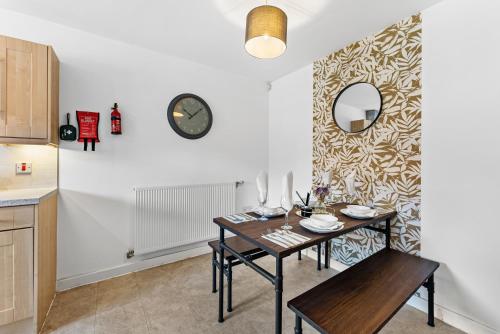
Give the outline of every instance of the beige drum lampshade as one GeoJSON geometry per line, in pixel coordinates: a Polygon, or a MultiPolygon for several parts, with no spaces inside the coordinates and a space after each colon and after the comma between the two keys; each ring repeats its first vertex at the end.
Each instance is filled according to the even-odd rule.
{"type": "Polygon", "coordinates": [[[268,5],[264,5],[255,8],[250,11],[247,16],[246,29],[245,48],[248,53],[255,57],[268,59],[277,57],[283,54],[286,49],[287,31],[287,17],[284,11],[276,7],[268,5]]]}

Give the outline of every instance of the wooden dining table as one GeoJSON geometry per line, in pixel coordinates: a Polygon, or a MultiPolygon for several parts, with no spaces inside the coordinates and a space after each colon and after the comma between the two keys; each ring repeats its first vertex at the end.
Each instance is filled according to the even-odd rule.
{"type": "MultiPolygon", "coordinates": [[[[220,227],[219,235],[220,250],[219,257],[219,263],[224,263],[224,253],[228,252],[261,275],[273,284],[275,288],[275,333],[282,333],[282,304],[283,282],[283,259],[297,252],[333,239],[350,232],[363,228],[385,234],[385,247],[390,249],[391,221],[396,215],[396,211],[390,210],[377,209],[377,213],[375,217],[368,219],[354,219],[343,214],[339,211],[347,206],[344,202],[328,206],[327,211],[335,214],[344,225],[342,229],[328,233],[314,233],[302,227],[299,223],[303,218],[296,215],[294,208],[289,215],[289,224],[293,227],[292,231],[310,239],[306,242],[285,248],[262,237],[270,230],[280,229],[285,222],[284,216],[269,219],[265,221],[250,221],[236,224],[222,217],[214,218],[214,223],[220,227]],[[275,258],[275,271],[274,275],[254,262],[251,257],[239,253],[224,243],[226,230],[231,232],[265,251],[275,258]],[[384,226],[378,226],[381,222],[384,226]]],[[[223,271],[219,269],[219,291],[218,322],[224,322],[223,304],[224,296],[224,276],[223,271]]],[[[247,214],[257,216],[254,212],[247,214]]]]}

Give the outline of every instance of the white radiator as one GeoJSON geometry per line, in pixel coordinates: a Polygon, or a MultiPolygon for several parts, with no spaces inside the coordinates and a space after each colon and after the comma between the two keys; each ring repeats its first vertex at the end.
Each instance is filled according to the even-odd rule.
{"type": "Polygon", "coordinates": [[[219,229],[213,222],[213,218],[235,213],[235,198],[236,188],[239,182],[214,184],[139,188],[135,188],[136,204],[136,215],[134,223],[133,234],[134,249],[133,254],[143,254],[178,247],[212,239],[218,237],[219,229]]]}

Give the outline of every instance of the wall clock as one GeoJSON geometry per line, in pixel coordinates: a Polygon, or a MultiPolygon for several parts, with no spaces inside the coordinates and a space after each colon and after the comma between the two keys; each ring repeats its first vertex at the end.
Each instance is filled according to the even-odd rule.
{"type": "Polygon", "coordinates": [[[176,133],[181,136],[188,139],[197,139],[203,137],[209,132],[212,125],[213,117],[209,106],[203,99],[193,94],[181,94],[174,98],[170,103],[167,110],[169,124],[176,133]]]}

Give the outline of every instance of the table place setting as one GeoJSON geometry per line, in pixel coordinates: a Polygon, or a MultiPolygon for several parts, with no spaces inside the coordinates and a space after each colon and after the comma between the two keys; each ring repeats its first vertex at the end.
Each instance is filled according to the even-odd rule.
{"type": "Polygon", "coordinates": [[[369,219],[373,218],[378,214],[378,210],[374,208],[368,206],[356,205],[347,205],[347,207],[339,210],[341,213],[349,217],[356,219],[369,219]]]}
{"type": "Polygon", "coordinates": [[[253,212],[260,216],[267,218],[271,218],[281,216],[285,214],[286,213],[284,209],[280,207],[257,207],[253,212]]]}
{"type": "Polygon", "coordinates": [[[240,214],[236,214],[228,215],[224,216],[223,218],[231,222],[231,223],[238,224],[246,222],[253,221],[257,220],[258,219],[245,213],[238,213],[240,214]]]}
{"type": "Polygon", "coordinates": [[[294,232],[287,230],[283,230],[275,229],[274,232],[269,228],[267,230],[267,234],[262,234],[261,237],[284,248],[287,248],[302,244],[310,240],[310,238],[304,236],[294,232]]]}
{"type": "Polygon", "coordinates": [[[308,218],[301,220],[299,223],[302,227],[312,232],[319,233],[329,233],[340,230],[344,227],[344,223],[339,221],[337,217],[333,215],[327,214],[313,214],[308,218]]]}

